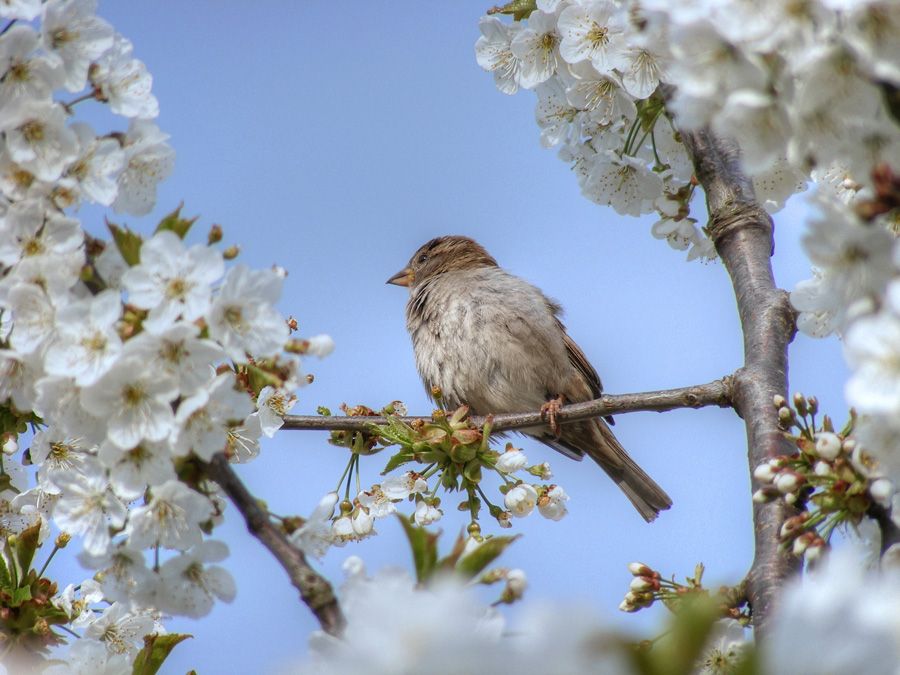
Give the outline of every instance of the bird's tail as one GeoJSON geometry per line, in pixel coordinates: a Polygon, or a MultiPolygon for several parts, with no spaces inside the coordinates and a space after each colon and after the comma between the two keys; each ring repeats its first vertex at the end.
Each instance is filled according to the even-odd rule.
{"type": "Polygon", "coordinates": [[[596,420],[594,427],[597,443],[586,443],[580,446],[616,483],[647,522],[653,521],[661,511],[671,508],[672,501],[665,491],[632,459],[618,441],[613,433],[602,420],[596,420]]]}

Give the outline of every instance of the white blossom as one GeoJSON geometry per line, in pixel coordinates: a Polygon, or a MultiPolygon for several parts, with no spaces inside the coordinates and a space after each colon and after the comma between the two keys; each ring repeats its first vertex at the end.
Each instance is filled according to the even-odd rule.
{"type": "Polygon", "coordinates": [[[121,301],[117,292],[105,291],[94,297],[80,300],[58,310],[57,317],[57,335],[46,350],[45,367],[49,374],[54,375],[73,377],[78,385],[85,386],[93,384],[111,368],[121,352],[122,346],[121,341],[115,329],[115,323],[121,315],[121,301]]]}
{"type": "Polygon", "coordinates": [[[493,73],[495,82],[498,89],[505,94],[515,94],[519,87],[518,83],[520,66],[518,58],[514,55],[511,49],[511,40],[522,27],[519,23],[509,24],[502,22],[498,18],[485,16],[479,20],[479,29],[482,34],[477,41],[475,47],[477,64],[485,70],[493,73]]]}
{"type": "Polygon", "coordinates": [[[216,599],[231,603],[236,593],[234,581],[230,574],[222,567],[208,564],[222,561],[228,556],[228,548],[223,542],[208,540],[199,544],[186,553],[165,562],[160,569],[160,585],[157,597],[157,601],[161,610],[198,619],[210,612],[216,599]]]}
{"type": "Polygon", "coordinates": [[[125,168],[118,176],[118,194],[111,207],[117,212],[125,212],[135,215],[145,215],[151,211],[155,205],[157,184],[169,176],[173,170],[175,154],[173,149],[165,142],[169,136],[161,131],[155,124],[147,120],[133,119],[124,140],[125,168]]]}
{"type": "Polygon", "coordinates": [[[140,549],[158,545],[166,548],[186,550],[202,542],[200,524],[210,519],[213,513],[213,508],[209,499],[177,480],[170,480],[151,489],[151,496],[147,504],[132,509],[126,531],[129,543],[132,547],[140,549]]]}
{"type": "Polygon", "coordinates": [[[271,356],[281,350],[288,338],[289,330],[283,318],[274,306],[281,292],[282,278],[269,270],[252,270],[243,265],[237,265],[229,270],[222,286],[212,305],[208,318],[210,336],[221,344],[231,358],[239,362],[245,362],[247,352],[257,358],[271,356]]]}
{"type": "Polygon", "coordinates": [[[325,555],[332,542],[332,528],[331,519],[339,499],[337,493],[332,492],[325,495],[301,527],[294,531],[290,537],[292,543],[307,555],[320,559],[325,555]]]}
{"type": "Polygon", "coordinates": [[[92,554],[102,554],[110,544],[109,527],[119,528],[125,523],[126,507],[110,492],[106,478],[101,475],[70,474],[56,477],[55,481],[61,489],[61,496],[53,511],[53,518],[60,529],[74,535],[83,535],[85,550],[92,554]]]}
{"type": "Polygon", "coordinates": [[[506,493],[504,501],[506,507],[514,517],[524,517],[530,514],[536,506],[538,498],[537,491],[530,485],[525,483],[521,483],[512,488],[506,493]]]}
{"type": "Polygon", "coordinates": [[[224,273],[224,261],[220,252],[212,247],[196,245],[187,250],[180,237],[172,231],[162,230],[140,246],[140,264],[130,268],[122,276],[122,285],[128,293],[130,302],[140,308],[150,310],[144,325],[149,332],[159,333],[171,327],[179,317],[190,323],[205,314],[210,307],[211,287],[224,273]]]}
{"type": "Polygon", "coordinates": [[[157,117],[159,113],[158,101],[151,92],[152,84],[152,77],[147,70],[145,64],[132,56],[133,45],[123,37],[116,35],[112,47],[104,52],[88,72],[92,85],[99,90],[101,99],[108,103],[113,113],[130,118],[151,119],[157,117]]]}
{"type": "Polygon", "coordinates": [[[130,449],[144,440],[161,441],[173,432],[174,415],[171,404],[178,394],[177,382],[171,376],[148,368],[147,364],[135,358],[122,358],[95,383],[82,390],[81,403],[89,413],[107,419],[107,433],[110,441],[123,449],[130,449]]]}
{"type": "Polygon", "coordinates": [[[51,57],[57,59],[61,64],[66,74],[65,87],[73,93],[82,90],[86,83],[89,65],[113,45],[114,31],[108,23],[94,15],[96,8],[96,0],[48,0],[44,3],[42,22],[42,40],[51,57]]]}
{"type": "Polygon", "coordinates": [[[193,395],[181,401],[176,413],[176,428],[173,435],[174,450],[177,455],[183,455],[192,452],[205,461],[209,461],[215,453],[224,450],[228,441],[229,429],[240,424],[252,410],[252,404],[248,395],[235,389],[235,378],[233,373],[227,372],[216,377],[210,385],[199,390],[193,395]]]}
{"type": "Polygon", "coordinates": [[[64,109],[57,103],[24,98],[0,109],[0,128],[6,131],[6,147],[11,159],[33,173],[39,180],[54,181],[60,178],[66,166],[77,158],[78,142],[75,133],[65,125],[66,118],[64,109]]]}
{"type": "Polygon", "coordinates": [[[538,499],[537,504],[540,514],[546,518],[556,521],[561,520],[567,513],[566,503],[570,498],[561,487],[557,485],[552,485],[538,499]]]}
{"type": "Polygon", "coordinates": [[[518,76],[519,86],[528,89],[548,80],[556,71],[558,62],[558,49],[560,38],[557,28],[556,16],[537,11],[529,16],[523,29],[517,32],[511,41],[510,49],[518,62],[518,76]]]}

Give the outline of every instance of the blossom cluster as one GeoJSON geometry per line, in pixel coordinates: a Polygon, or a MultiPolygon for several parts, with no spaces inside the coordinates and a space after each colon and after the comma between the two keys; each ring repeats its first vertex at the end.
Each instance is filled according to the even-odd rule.
{"type": "Polygon", "coordinates": [[[520,88],[533,89],[538,97],[536,116],[544,146],[560,146],[559,157],[571,165],[586,197],[630,216],[656,211],[661,217],[651,231],[677,249],[690,249],[689,259],[715,256],[710,243],[689,217],[692,169],[677,131],[710,126],[716,133],[739,141],[744,167],[752,179],[759,199],[770,213],[779,210],[790,195],[804,189],[810,177],[837,194],[866,185],[873,167],[900,155],[900,131],[884,101],[887,90],[900,84],[900,10],[894,2],[818,0],[800,4],[771,0],[760,3],[692,0],[675,4],[662,0],[538,0],[513,3],[495,10],[517,16],[512,24],[488,15],[481,20],[476,56],[480,67],[493,72],[499,90],[511,95],[520,88]]]}
{"type": "MultiPolygon", "coordinates": [[[[235,592],[232,577],[219,564],[228,554],[224,543],[206,538],[220,520],[224,504],[217,487],[195,469],[222,451],[235,461],[246,461],[258,454],[260,437],[273,435],[294,399],[293,391],[306,382],[295,353],[326,355],[333,345],[328,337],[290,340],[291,327],[276,308],[285,274],[280,269],[254,270],[243,265],[225,266],[232,253],[216,247],[222,231],[213,227],[205,243],[186,243],[193,221],[173,212],[147,238],[111,224],[111,241],[90,237],[72,212],[88,201],[136,216],[152,211],[157,183],[171,172],[175,154],[154,121],[159,108],[146,67],[134,57],[131,43],[95,14],[94,0],[24,0],[0,5],[4,25],[0,31],[0,425],[0,531],[7,537],[39,524],[42,540],[50,533],[50,522],[82,543],[81,562],[97,576],[53,598],[83,635],[72,652],[72,668],[94,672],[128,670],[143,636],[161,632],[159,613],[203,616],[217,599],[232,600],[235,592]],[[86,124],[72,120],[78,106],[97,101],[127,121],[127,130],[98,134],[86,124]],[[84,609],[101,598],[112,605],[101,614],[84,609]],[[29,425],[34,432],[27,450],[20,448],[29,425]],[[124,647],[109,637],[128,634],[124,647]]],[[[8,646],[19,638],[0,621],[8,646]]]]}
{"type": "MultiPolygon", "coordinates": [[[[855,417],[841,430],[836,432],[827,414],[817,424],[818,402],[815,397],[806,397],[798,392],[793,396],[793,408],[782,396],[776,396],[774,402],[785,435],[798,450],[796,455],[774,457],[755,468],[754,479],[762,486],[754,493],[754,501],[761,503],[780,498],[800,511],[785,521],[779,534],[783,546],[811,565],[817,563],[828,548],[832,533],[841,526],[859,529],[864,519],[882,516],[892,519],[895,527],[900,528],[900,497],[893,482],[887,478],[869,451],[855,437],[855,417]]],[[[884,545],[886,561],[900,554],[900,544],[889,547],[884,545]]]]}
{"type": "MultiPolygon", "coordinates": [[[[331,443],[351,449],[351,457],[335,491],[324,496],[309,518],[291,532],[292,541],[307,554],[320,557],[333,545],[342,546],[350,541],[358,541],[375,534],[376,521],[399,512],[404,501],[414,505],[409,520],[419,526],[431,525],[443,517],[441,490],[448,495],[457,492],[466,497],[458,505],[458,510],[470,513],[468,531],[471,536],[481,538],[479,515],[483,505],[502,528],[512,527],[512,518],[525,518],[535,511],[555,522],[566,516],[569,497],[561,485],[529,482],[517,475],[524,473],[547,481],[552,475],[548,463],[531,465],[524,451],[508,443],[502,453],[489,447],[490,428],[475,429],[468,418],[465,405],[449,415],[441,410],[435,411],[432,423],[408,425],[395,417],[406,412],[401,402],[396,401],[382,411],[390,422],[386,426],[374,427],[372,433],[332,432],[331,443]],[[421,464],[421,469],[392,475],[366,489],[359,489],[361,456],[375,454],[396,445],[401,447],[388,461],[382,474],[386,475],[407,463],[421,464]],[[503,506],[491,502],[482,486],[484,470],[499,477],[503,506]],[[350,499],[354,475],[357,487],[355,497],[350,499]],[[345,484],[344,499],[338,495],[345,484]]],[[[366,406],[344,407],[344,412],[352,416],[372,416],[375,412],[366,406]]]]}

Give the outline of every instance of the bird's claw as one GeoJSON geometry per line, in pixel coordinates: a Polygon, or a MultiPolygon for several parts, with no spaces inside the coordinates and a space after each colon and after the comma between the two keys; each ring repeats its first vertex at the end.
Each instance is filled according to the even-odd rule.
{"type": "Polygon", "coordinates": [[[555,398],[548,401],[541,406],[541,416],[547,423],[551,430],[558,438],[561,433],[561,428],[557,419],[557,415],[564,402],[563,396],[560,395],[555,398]]]}

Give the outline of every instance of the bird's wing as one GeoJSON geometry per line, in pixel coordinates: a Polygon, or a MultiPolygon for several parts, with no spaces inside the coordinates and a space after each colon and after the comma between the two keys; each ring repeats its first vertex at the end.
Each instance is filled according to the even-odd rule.
{"type": "MultiPolygon", "coordinates": [[[[567,333],[564,326],[561,321],[557,318],[557,322],[563,334],[565,344],[568,357],[573,366],[577,369],[591,389],[592,394],[594,398],[599,398],[602,394],[603,387],[599,376],[581,349],[567,333]]],[[[615,424],[613,417],[611,415],[604,418],[611,425],[615,424]]]]}
{"type": "Polygon", "coordinates": [[[568,357],[571,363],[580,373],[590,388],[594,398],[599,398],[602,393],[602,384],[599,376],[581,349],[565,331],[565,327],[557,318],[557,322],[563,334],[565,344],[568,357]]]}

